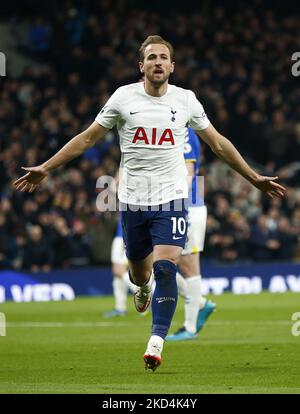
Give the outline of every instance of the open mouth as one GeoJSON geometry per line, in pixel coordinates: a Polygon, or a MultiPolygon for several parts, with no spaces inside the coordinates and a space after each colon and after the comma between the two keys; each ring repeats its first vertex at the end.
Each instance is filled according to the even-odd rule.
{"type": "Polygon", "coordinates": [[[163,74],[163,70],[159,69],[155,69],[154,72],[154,74],[163,74]]]}

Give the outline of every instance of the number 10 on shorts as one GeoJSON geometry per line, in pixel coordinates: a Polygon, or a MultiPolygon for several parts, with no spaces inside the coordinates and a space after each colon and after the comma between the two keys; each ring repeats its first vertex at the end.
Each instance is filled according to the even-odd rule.
{"type": "Polygon", "coordinates": [[[173,223],[172,232],[174,236],[175,234],[176,236],[177,232],[182,236],[185,234],[186,230],[186,222],[184,218],[182,217],[171,217],[171,219],[173,223]]]}

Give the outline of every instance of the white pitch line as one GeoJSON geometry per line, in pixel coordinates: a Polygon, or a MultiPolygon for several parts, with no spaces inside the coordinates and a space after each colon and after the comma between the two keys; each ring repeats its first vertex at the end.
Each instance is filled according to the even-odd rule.
{"type": "MultiPolygon", "coordinates": [[[[99,327],[103,328],[108,327],[121,327],[136,326],[137,322],[94,322],[90,321],[84,322],[43,322],[39,321],[39,322],[28,321],[26,322],[7,322],[6,325],[9,328],[69,328],[90,328],[99,327]]],[[[222,326],[227,325],[254,325],[258,326],[275,325],[291,325],[293,321],[285,320],[269,320],[255,321],[249,320],[245,321],[229,320],[225,320],[221,321],[210,321],[208,325],[222,326]]],[[[139,327],[141,325],[145,326],[148,325],[150,321],[141,323],[142,321],[138,322],[139,327]]],[[[174,326],[179,324],[174,322],[174,326]]]]}
{"type": "Polygon", "coordinates": [[[216,325],[262,325],[260,326],[269,325],[275,325],[273,324],[282,325],[289,325],[293,323],[295,323],[289,320],[263,320],[259,321],[255,320],[244,320],[246,321],[240,320],[226,320],[220,321],[222,320],[218,321],[212,321],[208,322],[209,324],[216,325]]]}
{"type": "MultiPolygon", "coordinates": [[[[82,328],[98,327],[125,326],[125,327],[131,325],[129,324],[130,323],[108,322],[78,322],[72,323],[52,322],[15,322],[11,323],[7,323],[6,325],[7,327],[18,328],[28,328],[26,327],[34,328],[63,328],[68,327],[75,328],[79,328],[84,327],[82,328]]],[[[136,325],[134,324],[130,324],[132,325],[136,325]]]]}

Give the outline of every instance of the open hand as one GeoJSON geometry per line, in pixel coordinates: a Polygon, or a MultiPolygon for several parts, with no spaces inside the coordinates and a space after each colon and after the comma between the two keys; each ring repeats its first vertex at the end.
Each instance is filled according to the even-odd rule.
{"type": "Polygon", "coordinates": [[[41,165],[40,166],[32,167],[22,167],[23,171],[24,170],[28,172],[23,176],[16,180],[13,184],[16,189],[23,192],[27,191],[29,192],[33,192],[37,187],[40,183],[48,174],[45,168],[41,165]]]}
{"type": "Polygon", "coordinates": [[[253,185],[263,192],[267,193],[266,194],[272,198],[276,197],[276,196],[280,197],[284,197],[286,193],[286,188],[274,181],[278,179],[278,177],[258,176],[253,183],[253,185]]]}

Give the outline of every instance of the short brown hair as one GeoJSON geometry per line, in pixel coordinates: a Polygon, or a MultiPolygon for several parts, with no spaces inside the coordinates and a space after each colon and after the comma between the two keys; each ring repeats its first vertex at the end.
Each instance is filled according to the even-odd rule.
{"type": "Polygon", "coordinates": [[[172,45],[161,37],[162,36],[156,35],[151,35],[147,37],[139,49],[139,58],[141,62],[144,61],[144,57],[145,57],[144,53],[146,48],[149,44],[163,44],[168,47],[168,48],[170,52],[170,56],[172,63],[174,60],[174,49],[172,45]]]}

